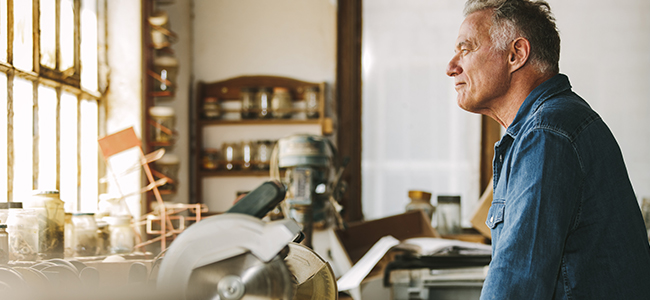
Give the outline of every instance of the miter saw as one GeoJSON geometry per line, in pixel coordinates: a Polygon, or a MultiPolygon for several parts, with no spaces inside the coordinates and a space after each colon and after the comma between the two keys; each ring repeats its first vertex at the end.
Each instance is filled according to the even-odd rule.
{"type": "Polygon", "coordinates": [[[283,184],[277,181],[269,181],[261,185],[239,201],[227,213],[207,218],[189,227],[177,237],[167,250],[161,262],[157,277],[157,286],[159,290],[165,291],[174,299],[197,300],[209,299],[214,300],[310,300],[337,300],[338,294],[334,274],[329,264],[311,249],[298,243],[303,235],[298,224],[293,219],[265,222],[260,219],[278,205],[285,197],[286,190],[283,184]]]}

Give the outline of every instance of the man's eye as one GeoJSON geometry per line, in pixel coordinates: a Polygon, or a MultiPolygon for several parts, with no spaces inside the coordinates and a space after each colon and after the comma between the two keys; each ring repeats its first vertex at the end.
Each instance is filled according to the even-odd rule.
{"type": "Polygon", "coordinates": [[[461,55],[465,55],[469,53],[471,51],[468,49],[461,49],[460,51],[461,55]]]}

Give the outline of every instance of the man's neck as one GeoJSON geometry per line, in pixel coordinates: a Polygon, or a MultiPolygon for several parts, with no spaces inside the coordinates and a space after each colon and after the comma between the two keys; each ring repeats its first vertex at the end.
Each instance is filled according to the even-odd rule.
{"type": "Polygon", "coordinates": [[[529,94],[538,86],[555,75],[551,74],[544,75],[536,74],[538,76],[525,76],[525,74],[519,74],[523,76],[514,76],[510,88],[506,94],[499,100],[494,107],[487,115],[491,117],[505,128],[508,128],[512,123],[519,109],[529,94]]]}

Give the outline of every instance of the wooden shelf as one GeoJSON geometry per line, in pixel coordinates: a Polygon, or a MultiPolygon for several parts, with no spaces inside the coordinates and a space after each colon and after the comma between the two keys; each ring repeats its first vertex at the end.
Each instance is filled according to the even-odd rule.
{"type": "Polygon", "coordinates": [[[279,125],[301,125],[312,124],[316,125],[321,124],[321,119],[308,119],[304,120],[298,119],[252,119],[230,120],[225,120],[221,119],[213,120],[206,120],[204,119],[199,121],[201,125],[268,125],[272,124],[279,125]]]}

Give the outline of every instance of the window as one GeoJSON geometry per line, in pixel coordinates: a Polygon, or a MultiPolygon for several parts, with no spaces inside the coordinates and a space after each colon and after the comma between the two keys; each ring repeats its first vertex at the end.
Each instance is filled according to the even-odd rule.
{"type": "Polygon", "coordinates": [[[98,71],[98,13],[97,0],[42,0],[38,1],[0,0],[0,107],[5,108],[5,113],[0,113],[0,138],[7,147],[0,147],[0,174],[5,175],[0,177],[0,201],[22,202],[34,190],[59,190],[67,212],[89,208],[80,201],[96,203],[98,195],[98,169],[99,159],[97,146],[100,99],[98,71]]]}

